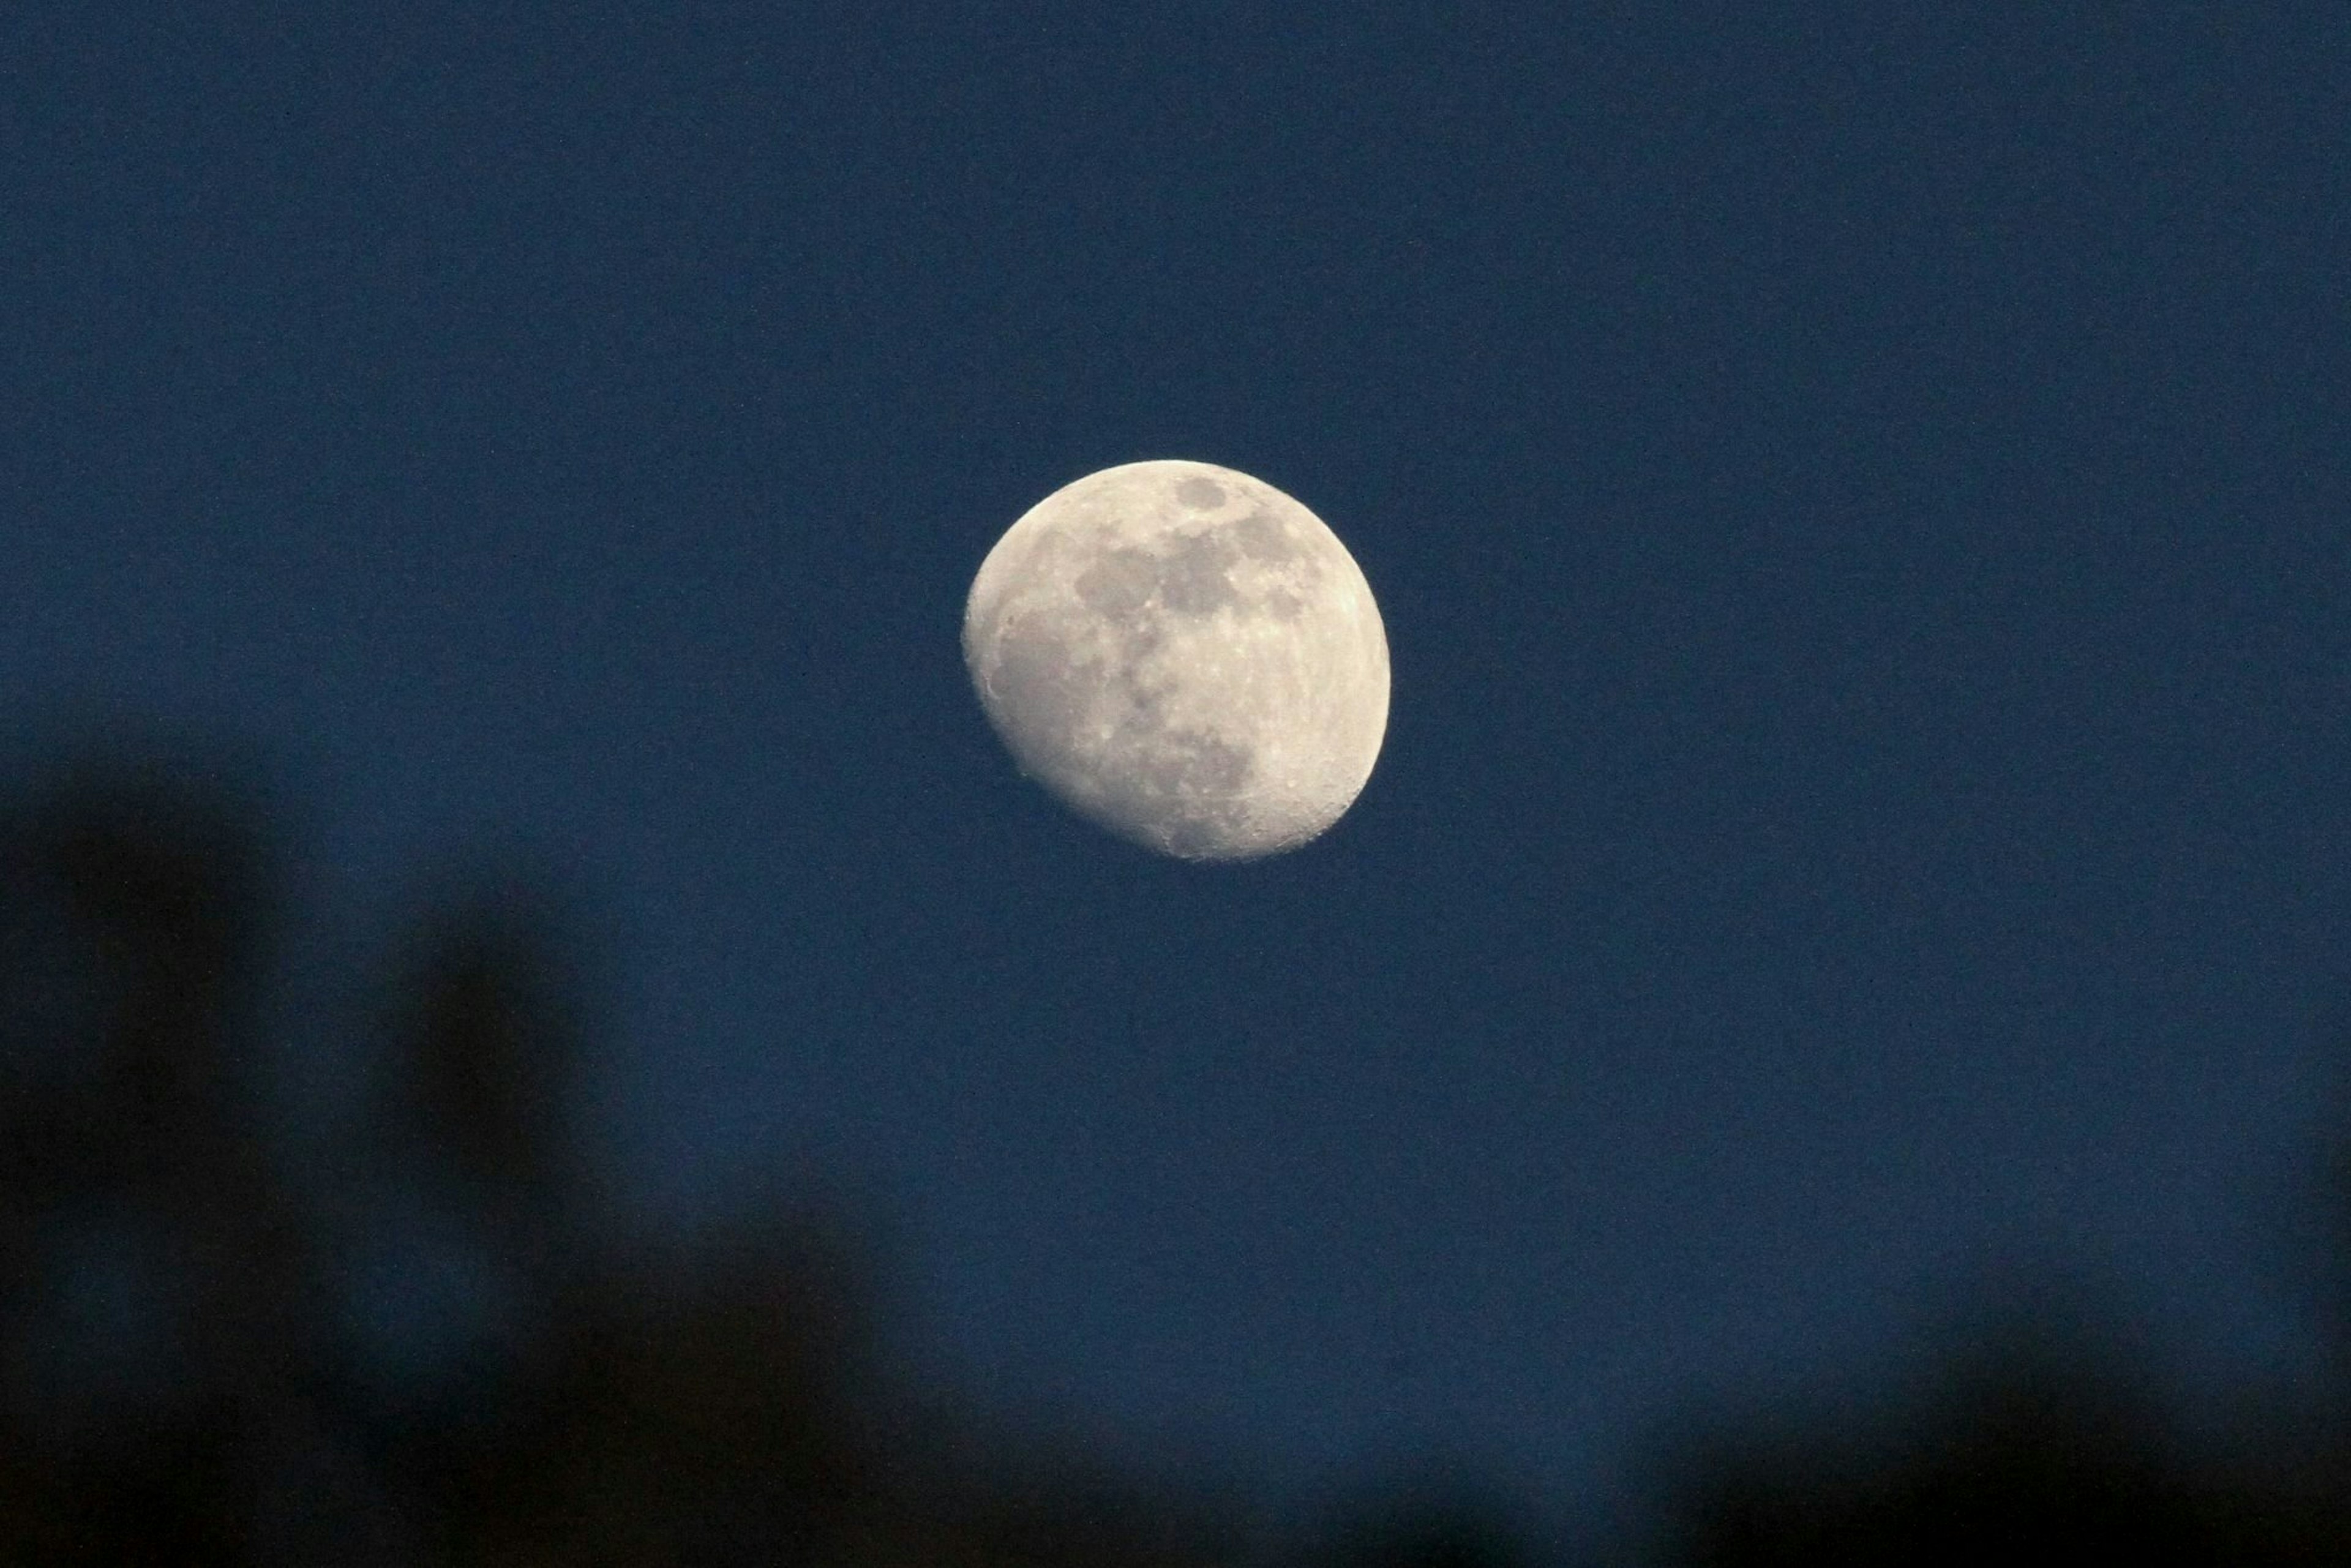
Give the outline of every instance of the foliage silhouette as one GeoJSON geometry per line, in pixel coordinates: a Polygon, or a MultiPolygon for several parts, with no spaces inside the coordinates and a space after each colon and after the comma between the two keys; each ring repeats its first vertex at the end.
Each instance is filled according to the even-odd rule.
{"type": "Polygon", "coordinates": [[[2168,1423],[2121,1352],[2072,1313],[2044,1314],[2035,1300],[2010,1299],[1994,1327],[1958,1340],[1922,1387],[1880,1403],[1873,1417],[1817,1417],[1771,1437],[1706,1432],[1682,1454],[1658,1561],[1687,1568],[1778,1568],[1778,1564],[1972,1564],[2033,1557],[2114,1559],[2147,1564],[2351,1564],[2351,1444],[2345,1443],[2340,1396],[2314,1371],[2304,1402],[2273,1409],[2229,1438],[2192,1441],[2168,1423]]]}
{"type": "Polygon", "coordinates": [[[769,1214],[658,1249],[597,1239],[587,1166],[564,1105],[581,1042],[565,1016],[555,935],[515,890],[438,911],[408,943],[380,1009],[390,1074],[362,1128],[306,1160],[267,1140],[260,1023],[275,937],[276,873],[253,801],[126,763],[99,763],[62,773],[0,821],[0,1563],[1167,1563],[1206,1562],[1201,1517],[1139,1487],[1042,1489],[966,1458],[980,1445],[883,1383],[867,1336],[867,1269],[856,1245],[823,1216],[769,1214]],[[436,1319],[443,1333],[402,1353],[367,1331],[436,1319]]]}
{"type": "MultiPolygon", "coordinates": [[[[392,958],[370,1026],[383,1038],[386,1075],[358,1128],[309,1150],[268,1136],[264,1034],[281,935],[278,872],[254,800],[161,767],[110,760],[65,770],[0,814],[0,1563],[735,1563],[1175,1568],[1237,1561],[1241,1529],[1217,1508],[1113,1474],[1020,1467],[935,1394],[893,1387],[873,1343],[869,1260],[838,1216],[779,1211],[661,1244],[612,1242],[597,1223],[596,1183],[568,1107],[582,1051],[555,920],[514,885],[434,911],[392,958]]],[[[2177,1439],[2099,1347],[2022,1333],[1955,1359],[1929,1395],[1886,1406],[1892,1429],[1875,1442],[1828,1430],[1768,1443],[1708,1435],[1677,1466],[1656,1560],[1691,1567],[1994,1562],[2023,1552],[2124,1552],[2141,1563],[2351,1563],[2351,1450],[2339,1388],[2332,1420],[2297,1430],[2283,1416],[2241,1451],[2217,1458],[2177,1439]]],[[[1487,1505],[1440,1506],[1405,1486],[1364,1505],[1279,1568],[1518,1568],[1537,1559],[1487,1505]]],[[[2351,1155],[2333,1166],[2336,1217],[2351,1221],[2351,1155]]]]}

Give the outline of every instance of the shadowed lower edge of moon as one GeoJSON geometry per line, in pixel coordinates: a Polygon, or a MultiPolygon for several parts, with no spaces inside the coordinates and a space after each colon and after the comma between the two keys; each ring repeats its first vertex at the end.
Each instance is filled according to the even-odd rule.
{"type": "Polygon", "coordinates": [[[1296,845],[1321,829],[1284,831],[1261,821],[1261,803],[1249,787],[1257,761],[1255,749],[1208,730],[1152,725],[1159,699],[1139,686],[1131,661],[1114,668],[1078,659],[1063,640],[1043,630],[1003,633],[993,640],[993,654],[977,653],[970,660],[987,715],[1022,770],[1081,815],[1120,836],[1183,859],[1250,859],[1296,845]],[[1128,718],[1093,745],[1084,744],[1098,707],[1123,696],[1128,718]]]}

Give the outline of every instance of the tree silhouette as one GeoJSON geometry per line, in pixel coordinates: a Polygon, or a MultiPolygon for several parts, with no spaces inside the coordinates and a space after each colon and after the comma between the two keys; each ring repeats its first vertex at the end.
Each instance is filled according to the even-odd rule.
{"type": "Polygon", "coordinates": [[[562,994],[555,934],[517,888],[461,900],[428,916],[393,964],[377,1011],[387,1073],[363,1125],[307,1162],[266,1140],[259,1020],[274,948],[275,871],[251,801],[117,762],[66,771],[0,821],[0,1563],[948,1563],[1185,1564],[1206,1561],[1192,1518],[1141,1488],[1040,1487],[964,1458],[978,1446],[883,1380],[869,1336],[868,1268],[854,1241],[823,1215],[769,1213],[658,1249],[596,1241],[588,1167],[566,1105],[581,1043],[562,994]],[[388,1373],[352,1326],[386,1286],[413,1297],[438,1285],[455,1328],[388,1373]],[[423,1241],[384,1257],[403,1217],[423,1241]]]}
{"type": "MultiPolygon", "coordinates": [[[[936,1392],[893,1387],[873,1343],[871,1260],[838,1215],[784,1208],[656,1242],[615,1243],[598,1224],[597,1183],[569,1107],[584,1045],[558,922],[519,880],[495,881],[426,915],[340,1026],[379,1040],[382,1077],[359,1124],[318,1148],[270,1137],[264,1031],[281,937],[278,871],[254,799],[180,770],[113,759],[65,769],[0,814],[0,1563],[828,1564],[1176,1568],[1236,1562],[1230,1520],[1123,1475],[1019,1464],[936,1392]]],[[[2342,1421],[2314,1435],[2278,1428],[2226,1458],[2200,1453],[2171,1433],[2107,1348],[2027,1326],[1957,1356],[1928,1392],[1888,1403],[1876,1438],[1823,1429],[1767,1443],[1710,1432],[1681,1467],[1657,1560],[1698,1568],[1997,1562],[2024,1553],[2121,1553],[2139,1563],[2351,1563],[2351,1448],[2342,1421]]],[[[1447,1506],[1405,1486],[1377,1495],[1277,1568],[1516,1568],[1535,1559],[1485,1504],[1447,1506]]],[[[2351,1258],[2351,1137],[2330,1167],[2338,1258],[2351,1258]]]]}
{"type": "Polygon", "coordinates": [[[1685,1459],[1661,1560],[1690,1568],[1771,1568],[1796,1564],[1970,1564],[2032,1557],[2108,1558],[2149,1565],[2351,1563],[2351,1456],[2335,1431],[2309,1434],[2288,1413],[2233,1450],[2193,1444],[2173,1430],[2138,1386],[2121,1354],[2077,1322],[2059,1329],[2013,1301],[2001,1323],[1949,1351],[1927,1386],[1881,1405],[1878,1421],[1854,1432],[1826,1421],[1768,1440],[1708,1432],[1685,1459]]]}

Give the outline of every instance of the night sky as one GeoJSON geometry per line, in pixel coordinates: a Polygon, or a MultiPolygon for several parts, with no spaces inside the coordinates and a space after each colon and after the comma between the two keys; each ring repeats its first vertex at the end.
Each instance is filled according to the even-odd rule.
{"type": "Polygon", "coordinates": [[[1458,1464],[1571,1530],[1632,1508],[1661,1430],[1891,1376],[1980,1302],[2029,1283],[2092,1300],[2191,1414],[2302,1376],[2317,1344],[2307,1210],[2351,990],[2351,8],[2311,6],[634,5],[463,5],[230,10],[33,5],[0,20],[0,696],[12,779],[89,726],[244,747],[275,793],[304,937],[293,988],[318,997],[469,854],[514,855],[565,890],[602,1015],[590,1111],[640,1224],[670,1224],[765,1193],[831,1190],[875,1227],[906,1361],[1006,1419],[1310,1495],[1412,1463],[1458,1464]],[[1092,468],[1171,455],[1243,468],[1305,501],[1346,541],[1381,601],[1395,671],[1386,750],[1354,810],[1301,852],[1240,867],[1163,862],[1080,821],[1016,771],[973,700],[957,646],[964,595],[987,549],[1029,505],[1092,468]]]}

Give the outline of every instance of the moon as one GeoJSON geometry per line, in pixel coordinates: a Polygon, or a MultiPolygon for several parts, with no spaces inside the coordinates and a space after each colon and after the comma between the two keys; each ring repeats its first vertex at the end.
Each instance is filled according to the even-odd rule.
{"type": "Polygon", "coordinates": [[[986,715],[1021,769],[1093,822],[1155,851],[1188,860],[1240,862],[1294,849],[1319,836],[1348,810],[1367,780],[1383,743],[1391,688],[1384,625],[1362,570],[1332,531],[1301,502],[1254,476],[1207,463],[1159,459],[1104,468],[1055,491],[1017,520],[987,557],[970,589],[962,634],[966,663],[986,715]]]}

